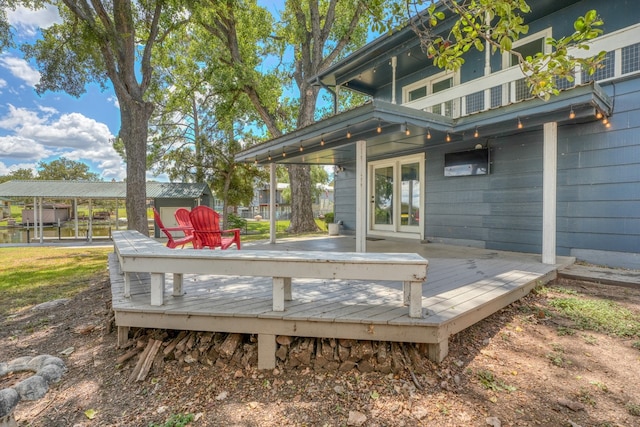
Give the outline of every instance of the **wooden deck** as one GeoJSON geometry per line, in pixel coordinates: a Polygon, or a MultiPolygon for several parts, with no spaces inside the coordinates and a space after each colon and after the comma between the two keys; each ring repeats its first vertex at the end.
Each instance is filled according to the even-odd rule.
{"type": "MultiPolygon", "coordinates": [[[[270,277],[238,277],[203,275],[184,275],[184,296],[169,296],[162,306],[150,306],[150,276],[142,272],[133,280],[130,298],[124,298],[124,277],[118,273],[117,258],[112,254],[109,260],[112,290],[113,308],[119,333],[127,333],[129,327],[136,327],[254,334],[258,335],[259,354],[275,353],[275,336],[279,335],[385,341],[427,343],[431,360],[440,361],[447,355],[449,337],[499,310],[527,294],[532,288],[555,278],[558,265],[544,265],[527,257],[445,258],[430,258],[427,280],[423,287],[423,305],[427,315],[423,318],[410,318],[403,302],[403,291],[401,282],[346,281],[307,279],[293,280],[293,301],[285,301],[285,312],[274,312],[272,305],[272,283],[270,277]]],[[[171,276],[167,274],[166,293],[170,295],[173,286],[171,276]]]]}

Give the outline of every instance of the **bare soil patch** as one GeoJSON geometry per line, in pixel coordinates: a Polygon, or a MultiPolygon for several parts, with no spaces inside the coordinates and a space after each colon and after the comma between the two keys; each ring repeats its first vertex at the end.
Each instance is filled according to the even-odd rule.
{"type": "MultiPolygon", "coordinates": [[[[640,426],[640,336],[623,338],[579,329],[573,321],[561,315],[549,303],[555,292],[535,292],[452,338],[449,356],[439,366],[424,359],[389,373],[374,372],[362,373],[356,368],[346,371],[318,371],[312,365],[292,367],[285,363],[273,371],[257,371],[255,365],[189,363],[170,358],[154,364],[143,382],[129,380],[138,358],[116,363],[128,350],[116,348],[116,333],[109,330],[109,282],[106,274],[96,278],[89,288],[64,305],[37,311],[27,310],[0,321],[0,363],[22,356],[49,354],[64,358],[69,370],[60,382],[53,385],[42,400],[18,403],[14,416],[20,426],[173,426],[167,421],[176,414],[193,414],[192,426],[488,426],[640,426]]],[[[640,314],[640,288],[627,288],[562,279],[561,286],[576,292],[579,297],[609,300],[640,314]]],[[[0,384],[11,384],[6,377],[0,384]]]]}

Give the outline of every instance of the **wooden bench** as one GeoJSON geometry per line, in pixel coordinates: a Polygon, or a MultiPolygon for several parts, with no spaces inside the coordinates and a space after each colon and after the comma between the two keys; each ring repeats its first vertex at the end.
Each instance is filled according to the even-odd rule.
{"type": "Polygon", "coordinates": [[[417,254],[405,253],[373,253],[263,250],[221,251],[216,250],[170,249],[158,242],[135,231],[114,231],[112,236],[120,270],[125,276],[125,298],[130,296],[130,273],[151,273],[150,305],[164,305],[165,274],[170,273],[174,274],[173,297],[183,296],[183,274],[211,274],[216,275],[273,277],[273,311],[285,311],[285,300],[292,300],[292,278],[392,281],[399,281],[403,283],[404,304],[409,306],[409,317],[423,318],[422,301],[422,286],[426,278],[428,261],[417,254]]]}

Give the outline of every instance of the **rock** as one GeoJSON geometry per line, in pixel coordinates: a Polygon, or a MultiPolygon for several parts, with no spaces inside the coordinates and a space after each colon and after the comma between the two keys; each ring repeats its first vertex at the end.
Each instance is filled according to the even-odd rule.
{"type": "Polygon", "coordinates": [[[39,304],[35,306],[31,309],[33,311],[44,310],[57,307],[63,305],[67,304],[70,300],[69,298],[62,298],[64,299],[60,299],[46,302],[39,304]]]}
{"type": "Polygon", "coordinates": [[[225,400],[228,396],[228,392],[226,391],[222,391],[222,392],[218,394],[215,398],[216,400],[220,401],[225,400]]]}
{"type": "Polygon", "coordinates": [[[13,410],[20,400],[20,397],[16,390],[10,388],[0,389],[0,419],[11,414],[13,410]]]}
{"type": "Polygon", "coordinates": [[[293,341],[293,338],[294,337],[281,335],[276,337],[276,342],[281,345],[289,346],[291,345],[293,341]]]}
{"type": "Polygon", "coordinates": [[[558,401],[559,404],[564,406],[574,411],[584,410],[586,406],[579,402],[577,402],[562,398],[559,398],[558,401]]]}
{"type": "Polygon", "coordinates": [[[72,354],[75,350],[75,348],[73,347],[69,347],[59,352],[61,354],[65,356],[68,356],[72,354]]]}
{"type": "Polygon", "coordinates": [[[36,400],[41,398],[45,395],[48,390],[48,383],[43,377],[38,375],[34,375],[25,379],[14,386],[15,391],[19,394],[20,398],[24,400],[36,400]]]}
{"type": "Polygon", "coordinates": [[[422,420],[428,416],[428,411],[423,407],[419,406],[412,409],[412,416],[419,420],[422,420]]]}
{"type": "Polygon", "coordinates": [[[486,420],[485,419],[487,425],[494,427],[501,427],[501,421],[496,417],[487,417],[486,420]]]}
{"type": "Polygon", "coordinates": [[[349,414],[347,424],[349,426],[361,426],[367,421],[367,417],[362,413],[357,411],[350,411],[349,414]]]}
{"type": "Polygon", "coordinates": [[[59,381],[66,370],[66,368],[61,368],[60,366],[52,364],[47,364],[37,371],[37,375],[42,377],[49,383],[54,383],[59,381]]]}
{"type": "Polygon", "coordinates": [[[375,371],[375,366],[368,360],[363,360],[358,363],[358,370],[362,373],[369,373],[375,371]]]}
{"type": "Polygon", "coordinates": [[[285,346],[280,346],[276,352],[275,354],[278,359],[282,361],[285,361],[287,357],[288,352],[288,348],[285,346]]]}
{"type": "Polygon", "coordinates": [[[356,363],[352,361],[348,360],[346,361],[345,361],[340,365],[339,370],[344,372],[349,371],[356,367],[356,363]]]}

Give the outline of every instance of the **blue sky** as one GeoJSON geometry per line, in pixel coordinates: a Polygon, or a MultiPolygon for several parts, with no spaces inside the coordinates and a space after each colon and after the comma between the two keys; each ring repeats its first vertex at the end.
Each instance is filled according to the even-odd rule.
{"type": "MultiPolygon", "coordinates": [[[[5,175],[18,168],[35,169],[40,161],[48,162],[61,156],[88,164],[93,172],[97,173],[105,180],[121,180],[125,178],[125,164],[112,147],[110,141],[120,128],[119,108],[113,91],[101,91],[97,85],[88,85],[86,94],[77,99],[62,92],[48,92],[39,97],[34,90],[40,76],[35,67],[24,60],[19,50],[12,49],[0,52],[0,175],[5,175]]],[[[38,33],[38,29],[46,27],[59,20],[56,8],[50,8],[38,11],[19,9],[8,13],[9,22],[13,27],[17,44],[34,40],[38,33]]]]}
{"type": "MultiPolygon", "coordinates": [[[[15,48],[0,53],[0,176],[21,168],[36,169],[39,162],[49,162],[63,156],[68,159],[85,163],[104,180],[123,180],[126,176],[126,164],[112,147],[111,141],[120,129],[120,110],[113,90],[102,91],[96,84],[89,85],[85,94],[78,98],[72,97],[63,92],[48,92],[39,97],[34,90],[41,76],[34,64],[25,61],[21,52],[15,48]]],[[[60,21],[56,8],[50,7],[36,11],[20,8],[15,11],[8,11],[8,19],[13,28],[16,44],[34,41],[41,29],[60,21]]],[[[284,0],[259,0],[270,12],[277,16],[284,8],[284,0]]],[[[165,181],[167,177],[148,174],[148,179],[165,181]]]]}

